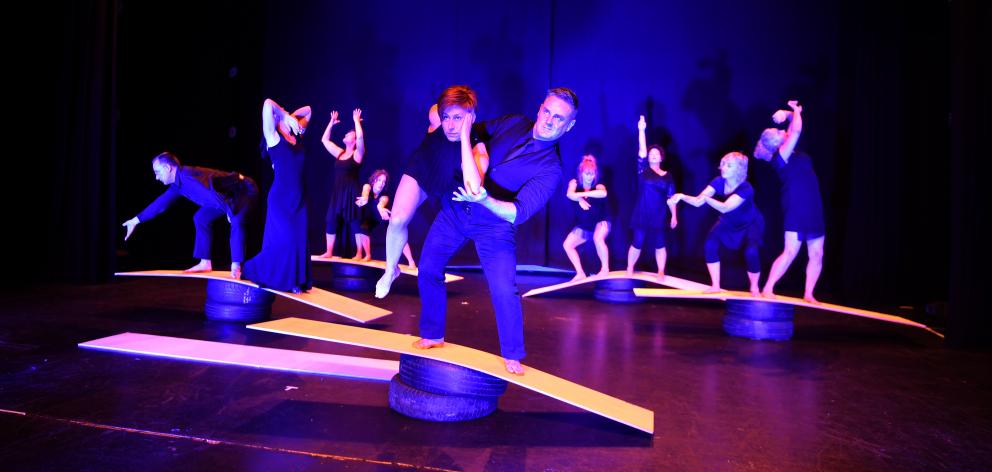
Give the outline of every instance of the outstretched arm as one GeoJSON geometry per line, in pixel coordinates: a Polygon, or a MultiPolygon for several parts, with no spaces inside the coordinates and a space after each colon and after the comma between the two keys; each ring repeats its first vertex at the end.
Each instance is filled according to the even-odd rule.
{"type": "Polygon", "coordinates": [[[640,118],[637,124],[638,130],[638,156],[642,159],[647,157],[647,151],[645,131],[646,129],[646,121],[644,115],[640,115],[640,118]]]}
{"type": "Polygon", "coordinates": [[[364,133],[361,122],[362,122],[361,114],[362,112],[360,108],[356,108],[353,112],[353,118],[356,136],[356,146],[354,156],[355,163],[361,164],[365,152],[364,133]]]}
{"type": "Polygon", "coordinates": [[[699,207],[704,203],[706,198],[712,197],[715,193],[715,189],[711,186],[708,185],[699,195],[694,197],[680,193],[677,193],[671,197],[668,201],[669,206],[672,207],[680,201],[683,201],[695,207],[699,207]]]}
{"type": "Polygon", "coordinates": [[[322,136],[321,140],[325,148],[330,154],[336,158],[344,151],[341,148],[331,141],[331,132],[334,125],[340,122],[338,118],[338,111],[332,111],[330,115],[330,119],[326,128],[322,136]]]}
{"type": "Polygon", "coordinates": [[[368,203],[369,195],[371,190],[371,186],[367,183],[362,186],[361,196],[357,198],[355,204],[360,207],[362,207],[368,203]]]}
{"type": "Polygon", "coordinates": [[[783,143],[779,149],[779,154],[786,163],[794,151],[799,139],[802,129],[802,107],[796,100],[792,100],[787,103],[792,109],[790,123],[783,143]]]}
{"type": "Polygon", "coordinates": [[[726,213],[735,209],[741,205],[745,200],[737,194],[730,196],[727,200],[722,202],[715,199],[710,196],[703,197],[707,204],[721,213],[726,213]]]}

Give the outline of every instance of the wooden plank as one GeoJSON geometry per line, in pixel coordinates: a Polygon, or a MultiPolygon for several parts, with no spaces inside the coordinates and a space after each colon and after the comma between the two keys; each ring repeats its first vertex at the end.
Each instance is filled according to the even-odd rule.
{"type": "Polygon", "coordinates": [[[777,295],[775,299],[769,299],[752,296],[749,292],[737,291],[724,291],[716,293],[703,293],[699,291],[676,290],[670,289],[634,288],[636,296],[661,298],[702,299],[719,300],[723,301],[730,300],[737,300],[786,304],[868,318],[886,322],[910,326],[927,330],[943,338],[943,335],[920,323],[897,316],[855,308],[827,303],[813,304],[799,298],[777,295]]]}
{"type": "Polygon", "coordinates": [[[523,297],[539,295],[580,285],[605,280],[630,279],[668,286],[684,290],[704,290],[709,287],[706,285],[668,275],[666,275],[662,281],[658,281],[657,274],[648,272],[638,271],[631,276],[627,276],[626,271],[613,271],[604,276],[594,275],[578,280],[574,280],[548,286],[533,289],[525,293],[523,297]]]}
{"type": "Polygon", "coordinates": [[[249,325],[248,328],[271,332],[379,349],[422,357],[454,364],[488,374],[648,433],[654,433],[654,412],[525,365],[525,375],[519,376],[506,372],[503,358],[482,351],[446,342],[444,347],[425,350],[416,349],[411,345],[420,338],[415,336],[297,318],[286,318],[249,325]]]}
{"type": "MultiPolygon", "coordinates": [[[[310,261],[324,263],[337,263],[357,265],[367,267],[378,269],[384,271],[386,266],[386,262],[377,260],[361,261],[337,257],[326,258],[316,255],[312,255],[310,261]]],[[[399,267],[402,274],[409,275],[415,277],[419,276],[419,271],[417,267],[411,268],[409,265],[399,264],[399,267]]],[[[463,277],[445,273],[445,282],[448,283],[463,280],[463,277]]]]}
{"type": "Polygon", "coordinates": [[[197,361],[300,373],[338,376],[383,381],[389,381],[398,371],[399,365],[398,361],[269,348],[190,339],[125,332],[123,333],[77,344],[82,348],[145,355],[172,359],[197,361]]]}
{"type": "MultiPolygon", "coordinates": [[[[322,310],[364,323],[389,315],[390,311],[336,294],[319,288],[314,287],[310,291],[297,294],[265,288],[265,290],[280,296],[306,304],[322,310]]],[[[171,277],[209,279],[235,283],[260,288],[257,284],[244,280],[231,279],[230,272],[218,271],[191,273],[177,270],[151,270],[149,271],[117,272],[116,276],[136,276],[171,277]]]]}

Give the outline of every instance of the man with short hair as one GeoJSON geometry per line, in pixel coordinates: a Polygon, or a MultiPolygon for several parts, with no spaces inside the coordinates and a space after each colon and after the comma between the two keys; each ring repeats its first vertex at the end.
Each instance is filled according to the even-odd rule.
{"type": "Polygon", "coordinates": [[[491,293],[496,317],[501,352],[507,371],[522,376],[524,371],[520,361],[525,355],[523,339],[523,317],[520,296],[515,282],[516,264],[516,246],[515,235],[517,227],[544,207],[556,189],[563,175],[558,140],[574,126],[578,107],[578,98],[571,90],[562,87],[549,90],[537,113],[536,121],[520,115],[511,115],[474,125],[473,131],[485,145],[489,163],[482,188],[476,194],[460,186],[450,200],[444,199],[442,208],[432,225],[423,246],[418,278],[422,307],[420,325],[421,339],[414,343],[414,348],[425,349],[443,347],[447,303],[444,279],[444,269],[450,259],[468,239],[474,241],[491,293]]]}
{"type": "Polygon", "coordinates": [[[150,220],[164,211],[182,196],[201,206],[193,217],[196,229],[196,239],[193,255],[201,261],[185,272],[203,272],[212,270],[211,256],[212,224],[217,219],[225,215],[231,226],[230,236],[231,254],[231,276],[236,279],[241,278],[241,264],[245,259],[245,227],[247,214],[258,203],[258,188],[253,180],[238,173],[221,171],[213,169],[181,165],[178,157],[169,152],[164,152],[152,158],[152,168],[157,180],[167,186],[166,191],[136,216],[122,224],[127,229],[125,240],[129,238],[138,224],[150,220]]]}

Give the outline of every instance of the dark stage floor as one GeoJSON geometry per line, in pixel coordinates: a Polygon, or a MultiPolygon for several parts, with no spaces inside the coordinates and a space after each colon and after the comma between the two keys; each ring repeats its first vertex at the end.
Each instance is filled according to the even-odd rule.
{"type": "MultiPolygon", "coordinates": [[[[494,415],[466,423],[433,423],[410,419],[387,408],[387,383],[176,361],[79,349],[77,343],[127,331],[282,348],[395,359],[393,354],[260,332],[203,319],[204,281],[138,278],[94,286],[55,286],[4,293],[0,314],[0,463],[3,470],[389,470],[410,467],[474,470],[989,470],[992,458],[992,354],[950,350],[924,342],[925,335],[875,321],[797,309],[796,334],[789,342],[760,342],[728,337],[721,331],[722,304],[655,300],[636,305],[604,304],[591,299],[591,288],[578,288],[558,296],[524,300],[528,364],[655,411],[656,433],[651,436],[511,384],[494,415]]],[[[481,273],[467,272],[465,281],[450,284],[449,341],[497,353],[494,319],[481,273]]],[[[418,309],[415,280],[404,275],[383,305],[395,312],[372,327],[415,334],[418,309]]],[[[341,323],[343,319],[293,302],[277,300],[274,317],[297,316],[341,323]]],[[[520,275],[521,291],[561,280],[543,276],[520,275]]],[[[372,303],[370,292],[352,296],[372,303]]]]}

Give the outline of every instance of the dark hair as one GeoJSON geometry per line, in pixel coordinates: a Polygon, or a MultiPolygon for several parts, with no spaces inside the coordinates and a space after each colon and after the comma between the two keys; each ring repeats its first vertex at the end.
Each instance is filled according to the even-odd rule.
{"type": "Polygon", "coordinates": [[[466,85],[454,85],[445,89],[437,99],[438,111],[439,115],[443,113],[445,109],[451,106],[458,106],[474,113],[478,103],[476,92],[470,87],[466,85]]]}
{"type": "Polygon", "coordinates": [[[368,183],[373,190],[374,188],[374,184],[376,180],[380,175],[384,175],[386,179],[384,184],[383,191],[388,186],[389,180],[389,176],[388,172],[384,169],[376,169],[371,175],[368,180],[368,183]]]}
{"type": "Polygon", "coordinates": [[[573,116],[578,113],[579,105],[579,101],[577,95],[570,89],[566,87],[556,87],[548,90],[546,97],[554,96],[568,103],[573,108],[573,116]]]}
{"type": "Polygon", "coordinates": [[[642,158],[639,157],[638,162],[638,174],[642,173],[648,166],[648,157],[650,154],[651,150],[657,149],[661,156],[662,161],[664,161],[666,154],[664,149],[661,145],[655,144],[651,144],[647,149],[647,154],[642,158]]]}
{"type": "Polygon", "coordinates": [[[167,164],[171,166],[177,168],[181,166],[180,161],[177,156],[170,152],[166,151],[159,154],[152,159],[153,164],[157,162],[167,164]]]}

